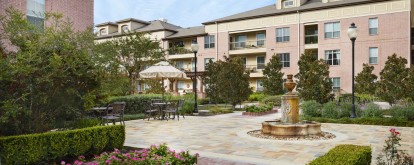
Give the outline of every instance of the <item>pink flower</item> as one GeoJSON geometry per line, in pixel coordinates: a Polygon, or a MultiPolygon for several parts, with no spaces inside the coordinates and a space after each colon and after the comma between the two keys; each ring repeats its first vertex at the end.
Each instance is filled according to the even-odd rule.
{"type": "Polygon", "coordinates": [[[65,161],[60,161],[62,162],[59,164],[64,165],[66,164],[65,161]]]}
{"type": "Polygon", "coordinates": [[[106,160],[105,162],[106,164],[110,164],[110,160],[106,160]]]}
{"type": "Polygon", "coordinates": [[[391,127],[390,132],[394,133],[395,132],[395,128],[392,128],[391,127]]]}

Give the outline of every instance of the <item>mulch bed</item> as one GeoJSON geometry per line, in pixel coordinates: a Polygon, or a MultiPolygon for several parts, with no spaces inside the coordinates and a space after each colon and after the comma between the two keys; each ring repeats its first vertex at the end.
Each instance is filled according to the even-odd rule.
{"type": "Polygon", "coordinates": [[[253,116],[261,116],[271,114],[276,113],[279,111],[277,110],[269,110],[271,111],[263,112],[243,112],[242,115],[253,116]]]}
{"type": "Polygon", "coordinates": [[[337,137],[333,134],[328,132],[321,132],[321,134],[319,135],[298,136],[292,137],[283,137],[266,134],[264,134],[260,131],[262,130],[253,130],[255,131],[250,131],[246,133],[249,135],[258,138],[274,140],[287,140],[291,141],[310,140],[327,140],[336,138],[337,137]]]}

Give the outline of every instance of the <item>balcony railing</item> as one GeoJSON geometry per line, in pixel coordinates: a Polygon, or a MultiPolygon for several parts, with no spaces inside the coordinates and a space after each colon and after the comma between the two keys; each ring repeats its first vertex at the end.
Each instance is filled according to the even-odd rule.
{"type": "Polygon", "coordinates": [[[170,55],[174,55],[187,54],[194,53],[189,49],[188,49],[181,47],[175,47],[168,49],[169,56],[170,55]]]}
{"type": "Polygon", "coordinates": [[[193,67],[180,67],[176,66],[176,68],[184,72],[188,72],[193,71],[196,69],[193,67]]]}
{"type": "Polygon", "coordinates": [[[259,72],[257,71],[265,68],[265,64],[259,64],[257,65],[244,65],[245,70],[246,72],[249,71],[250,73],[254,73],[259,72]]]}
{"type": "Polygon", "coordinates": [[[318,35],[316,34],[314,35],[305,35],[305,44],[318,44],[318,35]]]}
{"type": "Polygon", "coordinates": [[[265,48],[265,40],[258,40],[254,41],[248,41],[234,42],[230,42],[230,50],[234,50],[247,49],[264,48],[265,48]]]}

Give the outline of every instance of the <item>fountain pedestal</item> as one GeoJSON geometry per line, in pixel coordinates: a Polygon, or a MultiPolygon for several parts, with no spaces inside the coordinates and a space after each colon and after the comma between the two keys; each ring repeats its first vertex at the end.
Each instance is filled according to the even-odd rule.
{"type": "Polygon", "coordinates": [[[296,94],[292,92],[296,85],[296,84],[293,80],[293,75],[287,75],[288,79],[284,84],[285,88],[287,88],[289,92],[281,97],[282,101],[281,108],[282,116],[281,120],[277,121],[266,121],[262,123],[262,134],[269,134],[277,136],[299,136],[316,135],[321,134],[321,124],[314,122],[304,122],[299,121],[299,98],[296,94]]]}

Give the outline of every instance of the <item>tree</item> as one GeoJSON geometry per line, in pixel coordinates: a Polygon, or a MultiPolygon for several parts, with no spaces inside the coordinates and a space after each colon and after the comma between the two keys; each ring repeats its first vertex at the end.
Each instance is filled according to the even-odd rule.
{"type": "Polygon", "coordinates": [[[377,84],[377,88],[376,93],[378,97],[386,101],[391,105],[396,103],[396,101],[405,97],[407,91],[403,82],[404,82],[408,75],[408,70],[406,67],[407,61],[405,58],[401,57],[397,57],[397,56],[398,55],[394,54],[391,56],[389,56],[383,69],[380,73],[380,80],[377,84]]]}
{"type": "Polygon", "coordinates": [[[297,90],[301,99],[306,101],[310,100],[314,100],[320,103],[325,103],[331,100],[334,96],[331,94],[332,88],[332,83],[329,77],[329,65],[327,65],[323,59],[319,60],[313,55],[309,52],[305,52],[300,58],[298,63],[299,69],[299,73],[294,76],[298,79],[297,84],[297,90]]]}
{"type": "Polygon", "coordinates": [[[280,72],[283,66],[278,56],[274,55],[273,55],[269,63],[267,63],[263,72],[264,77],[263,81],[264,91],[266,94],[273,95],[283,94],[283,77],[284,73],[280,72]]]}
{"type": "Polygon", "coordinates": [[[363,69],[355,78],[355,83],[356,81],[355,88],[356,93],[365,94],[369,94],[374,95],[375,93],[376,88],[376,84],[375,80],[377,79],[377,76],[371,72],[374,70],[374,66],[371,66],[367,64],[363,64],[363,69]]]}
{"type": "MultiPolygon", "coordinates": [[[[7,56],[0,56],[0,135],[10,135],[42,132],[63,126],[63,122],[69,120],[74,120],[80,118],[85,111],[93,106],[96,100],[96,95],[100,85],[100,77],[98,73],[95,69],[95,64],[90,54],[93,50],[94,42],[94,37],[91,29],[81,32],[75,32],[72,28],[70,22],[62,21],[62,15],[48,13],[45,18],[50,25],[41,30],[27,21],[25,15],[14,9],[7,9],[5,17],[0,17],[0,36],[10,43],[10,47],[15,48],[15,51],[9,51],[7,56]],[[62,125],[57,126],[60,122],[62,125]]],[[[2,50],[7,50],[3,46],[2,50]]]]}
{"type": "Polygon", "coordinates": [[[164,59],[164,53],[160,47],[160,42],[157,40],[152,40],[146,36],[146,33],[136,32],[125,33],[125,36],[109,41],[103,43],[107,47],[103,50],[111,49],[110,52],[114,52],[112,60],[116,62],[121,68],[117,70],[125,73],[129,79],[129,94],[133,94],[136,88],[137,80],[139,77],[139,72],[145,69],[145,67],[151,65],[164,59]]]}
{"type": "Polygon", "coordinates": [[[410,100],[414,101],[414,91],[413,93],[414,85],[414,65],[411,65],[411,66],[408,71],[408,75],[405,81],[404,80],[406,92],[406,97],[412,99],[410,100]]]}
{"type": "Polygon", "coordinates": [[[249,77],[249,73],[246,73],[244,67],[240,58],[236,58],[232,59],[225,57],[225,61],[210,62],[207,67],[205,72],[204,81],[206,84],[206,90],[209,97],[214,101],[224,100],[226,102],[231,104],[234,109],[237,104],[247,99],[252,92],[252,90],[249,86],[249,82],[248,81],[249,77]]]}

